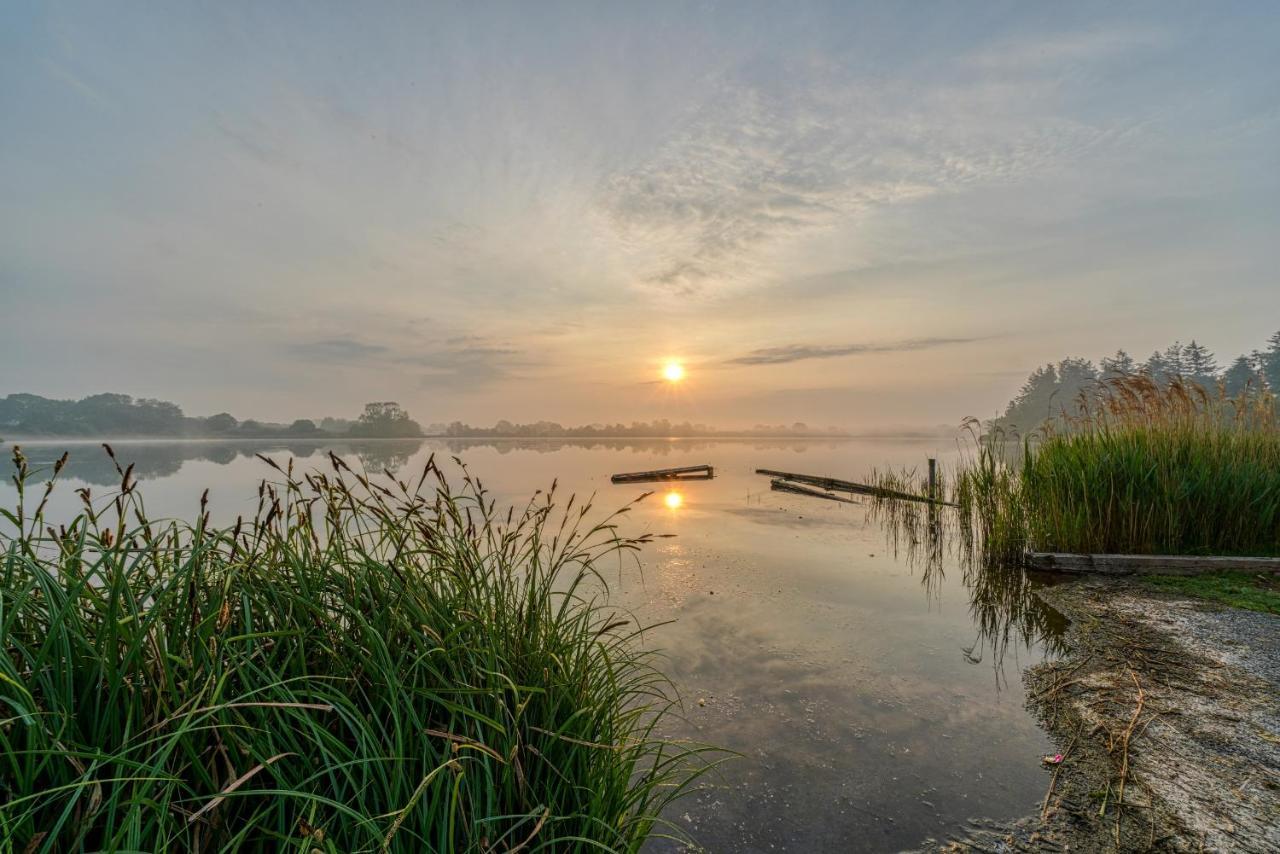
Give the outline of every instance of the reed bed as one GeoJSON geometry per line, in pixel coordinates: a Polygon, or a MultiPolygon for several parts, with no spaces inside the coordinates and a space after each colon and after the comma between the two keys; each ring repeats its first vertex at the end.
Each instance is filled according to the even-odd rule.
{"type": "Polygon", "coordinates": [[[1076,414],[1017,443],[997,434],[981,437],[976,455],[957,477],[955,499],[991,555],[1012,561],[1026,550],[1096,553],[1196,554],[1269,556],[1280,554],[1280,419],[1273,396],[1253,390],[1234,397],[1180,378],[1160,383],[1140,374],[1105,381],[1079,401],[1076,414]]]}
{"type": "Polygon", "coordinates": [[[542,492],[521,509],[501,512],[469,473],[455,494],[433,459],[413,482],[368,477],[331,454],[331,471],[300,474],[271,460],[254,518],[215,528],[205,508],[194,522],[150,520],[130,470],[119,468],[120,489],[100,500],[83,489],[80,515],[54,529],[43,510],[65,456],[46,482],[14,451],[18,506],[1,513],[0,643],[0,850],[19,851],[636,851],[650,835],[665,832],[660,813],[705,770],[701,749],[661,739],[656,729],[675,704],[674,693],[637,642],[638,626],[606,604],[600,562],[633,554],[647,539],[620,536],[617,514],[592,524],[589,507],[542,492]]]}

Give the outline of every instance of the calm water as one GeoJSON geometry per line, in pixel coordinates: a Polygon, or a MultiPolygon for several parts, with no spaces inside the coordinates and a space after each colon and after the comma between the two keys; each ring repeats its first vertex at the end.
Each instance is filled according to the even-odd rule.
{"type": "MultiPolygon", "coordinates": [[[[858,479],[875,466],[923,466],[927,456],[955,457],[946,443],[903,441],[622,441],[579,444],[556,441],[457,441],[338,443],[115,443],[119,458],[135,463],[150,514],[194,517],[201,492],[208,487],[216,518],[253,513],[258,479],[270,473],[255,452],[320,467],[327,447],[371,469],[417,469],[429,453],[460,456],[501,502],[522,500],[557,477],[565,490],[597,494],[596,507],[612,510],[650,488],[658,491],[631,516],[633,529],[678,535],[654,542],[639,568],[618,568],[613,598],[649,623],[672,621],[649,634],[686,703],[686,721],[672,732],[740,752],[712,780],[716,788],[683,801],[670,817],[712,851],[894,851],[955,829],[969,816],[1014,817],[1036,808],[1048,782],[1038,760],[1051,746],[1024,709],[1019,670],[1045,655],[1042,635],[1061,628],[1055,615],[1027,597],[1024,585],[970,577],[945,556],[931,568],[915,565],[889,547],[886,531],[864,508],[769,491],[769,479],[752,474],[759,467],[858,479]],[[715,465],[716,479],[666,486],[611,485],[610,473],[704,463],[715,465]]],[[[71,488],[88,485],[104,496],[119,482],[114,468],[95,444],[25,443],[33,463],[50,462],[66,448],[73,453],[49,516],[69,515],[78,504],[71,488]]],[[[13,501],[13,487],[0,485],[0,506],[13,501]]]]}

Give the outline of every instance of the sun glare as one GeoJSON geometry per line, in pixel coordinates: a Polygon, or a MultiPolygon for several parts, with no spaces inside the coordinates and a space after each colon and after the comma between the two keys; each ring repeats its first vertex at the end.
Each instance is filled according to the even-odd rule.
{"type": "Polygon", "coordinates": [[[666,507],[673,510],[677,509],[682,505],[683,501],[682,495],[678,492],[673,490],[666,493],[664,497],[664,503],[666,507]]]}
{"type": "Polygon", "coordinates": [[[678,382],[684,378],[685,374],[685,370],[679,362],[671,361],[665,364],[662,370],[662,374],[664,379],[669,382],[678,382]]]}

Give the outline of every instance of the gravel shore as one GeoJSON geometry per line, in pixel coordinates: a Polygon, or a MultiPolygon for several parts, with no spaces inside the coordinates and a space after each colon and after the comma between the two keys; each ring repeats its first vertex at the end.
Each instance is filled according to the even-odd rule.
{"type": "Polygon", "coordinates": [[[975,820],[952,840],[925,842],[925,852],[1118,852],[1141,851],[1198,852],[1280,852],[1280,617],[1229,608],[1159,592],[1132,581],[1090,578],[1043,590],[1041,597],[1071,620],[1065,656],[1026,671],[1028,702],[1065,756],[1059,765],[1046,764],[1045,795],[1039,811],[1011,824],[975,820]]]}

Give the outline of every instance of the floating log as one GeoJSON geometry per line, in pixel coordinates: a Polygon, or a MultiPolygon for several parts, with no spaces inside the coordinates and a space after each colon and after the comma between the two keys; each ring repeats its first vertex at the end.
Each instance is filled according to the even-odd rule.
{"type": "Polygon", "coordinates": [[[1280,558],[1212,556],[1116,554],[1081,554],[1033,552],[1027,554],[1027,563],[1032,569],[1069,573],[1093,573],[1123,575],[1133,574],[1190,575],[1232,571],[1280,573],[1280,558]]]}
{"type": "Polygon", "coordinates": [[[785,492],[821,498],[844,503],[856,504],[861,503],[850,498],[843,497],[791,483],[780,479],[773,479],[771,483],[771,490],[785,492]]]}
{"type": "Polygon", "coordinates": [[[815,486],[825,490],[867,495],[883,498],[921,502],[950,506],[955,506],[952,503],[924,496],[920,496],[885,488],[825,477],[785,472],[766,469],[756,469],[757,474],[769,476],[781,480],[815,486]]]}
{"type": "Polygon", "coordinates": [[[612,483],[636,483],[677,480],[702,480],[714,478],[714,468],[710,465],[694,466],[615,474],[611,478],[612,483]]]}

